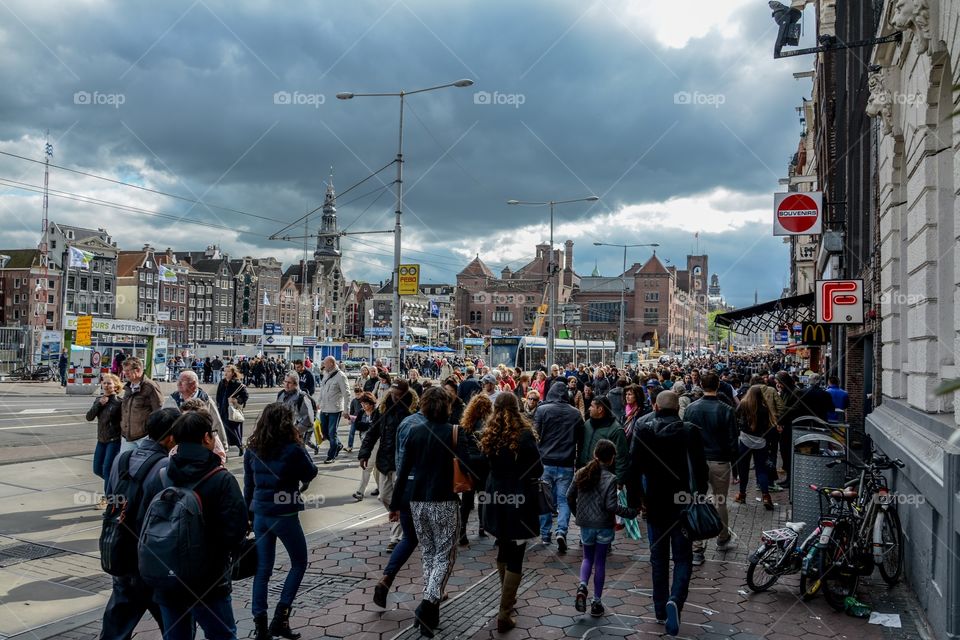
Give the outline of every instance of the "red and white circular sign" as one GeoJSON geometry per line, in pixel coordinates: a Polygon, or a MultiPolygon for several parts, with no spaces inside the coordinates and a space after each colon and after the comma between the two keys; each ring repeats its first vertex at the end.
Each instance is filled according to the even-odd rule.
{"type": "Polygon", "coordinates": [[[820,217],[821,213],[822,195],[819,191],[810,193],[783,193],[775,194],[775,235],[816,234],[821,233],[820,217]]]}

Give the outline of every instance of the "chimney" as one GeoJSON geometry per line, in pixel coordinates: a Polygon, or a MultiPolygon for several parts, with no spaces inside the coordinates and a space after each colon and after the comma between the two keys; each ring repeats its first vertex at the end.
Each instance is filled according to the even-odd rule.
{"type": "Polygon", "coordinates": [[[574,242],[571,240],[567,240],[565,243],[565,263],[564,267],[566,271],[573,271],[573,250],[574,242]]]}

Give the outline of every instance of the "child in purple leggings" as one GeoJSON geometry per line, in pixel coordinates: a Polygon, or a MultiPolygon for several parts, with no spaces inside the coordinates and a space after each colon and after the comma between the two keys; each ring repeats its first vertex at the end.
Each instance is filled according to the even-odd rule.
{"type": "Polygon", "coordinates": [[[605,564],[608,549],[614,538],[615,516],[631,519],[636,517],[637,513],[635,509],[622,506],[617,499],[616,477],[610,470],[616,458],[616,446],[610,440],[602,439],[596,444],[593,460],[576,473],[567,495],[569,506],[580,528],[583,553],[579,584],[576,594],[576,610],[585,613],[588,593],[587,585],[592,572],[594,579],[594,596],[590,611],[592,616],[599,617],[605,613],[601,600],[605,577],[605,564]]]}

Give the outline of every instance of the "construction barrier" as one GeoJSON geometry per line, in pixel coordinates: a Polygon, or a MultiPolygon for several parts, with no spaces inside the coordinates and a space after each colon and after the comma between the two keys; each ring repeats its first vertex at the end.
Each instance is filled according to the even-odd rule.
{"type": "Polygon", "coordinates": [[[72,366],[67,368],[66,393],[69,395],[91,395],[95,393],[99,387],[102,373],[105,370],[92,367],[82,367],[72,366]]]}

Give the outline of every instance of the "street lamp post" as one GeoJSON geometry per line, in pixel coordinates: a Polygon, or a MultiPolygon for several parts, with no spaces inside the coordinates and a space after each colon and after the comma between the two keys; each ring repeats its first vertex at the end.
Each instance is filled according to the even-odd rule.
{"type": "Polygon", "coordinates": [[[602,246],[623,248],[623,269],[621,277],[621,285],[620,308],[618,337],[619,367],[624,367],[625,335],[625,301],[626,281],[625,277],[627,260],[627,248],[650,247],[656,248],[661,246],[657,243],[633,244],[619,244],[613,243],[593,242],[594,246],[602,246]]]}
{"type": "Polygon", "coordinates": [[[558,296],[559,284],[556,279],[559,269],[554,263],[554,205],[581,202],[594,202],[600,199],[597,195],[581,198],[558,201],[553,200],[547,201],[530,201],[508,200],[507,205],[546,206],[550,206],[550,250],[548,268],[548,285],[550,293],[548,313],[549,327],[547,335],[546,362],[548,369],[554,364],[556,331],[555,324],[558,302],[558,296]]]}
{"type": "Polygon", "coordinates": [[[454,82],[410,91],[367,93],[341,92],[335,95],[339,100],[347,100],[357,97],[396,97],[400,98],[398,149],[395,161],[397,166],[396,185],[396,200],[394,238],[393,295],[392,308],[392,354],[394,359],[393,366],[399,372],[401,356],[400,344],[401,328],[401,315],[399,285],[399,272],[401,260],[401,224],[403,188],[403,126],[404,104],[406,96],[451,87],[469,87],[475,83],[470,79],[462,79],[454,82]]]}

